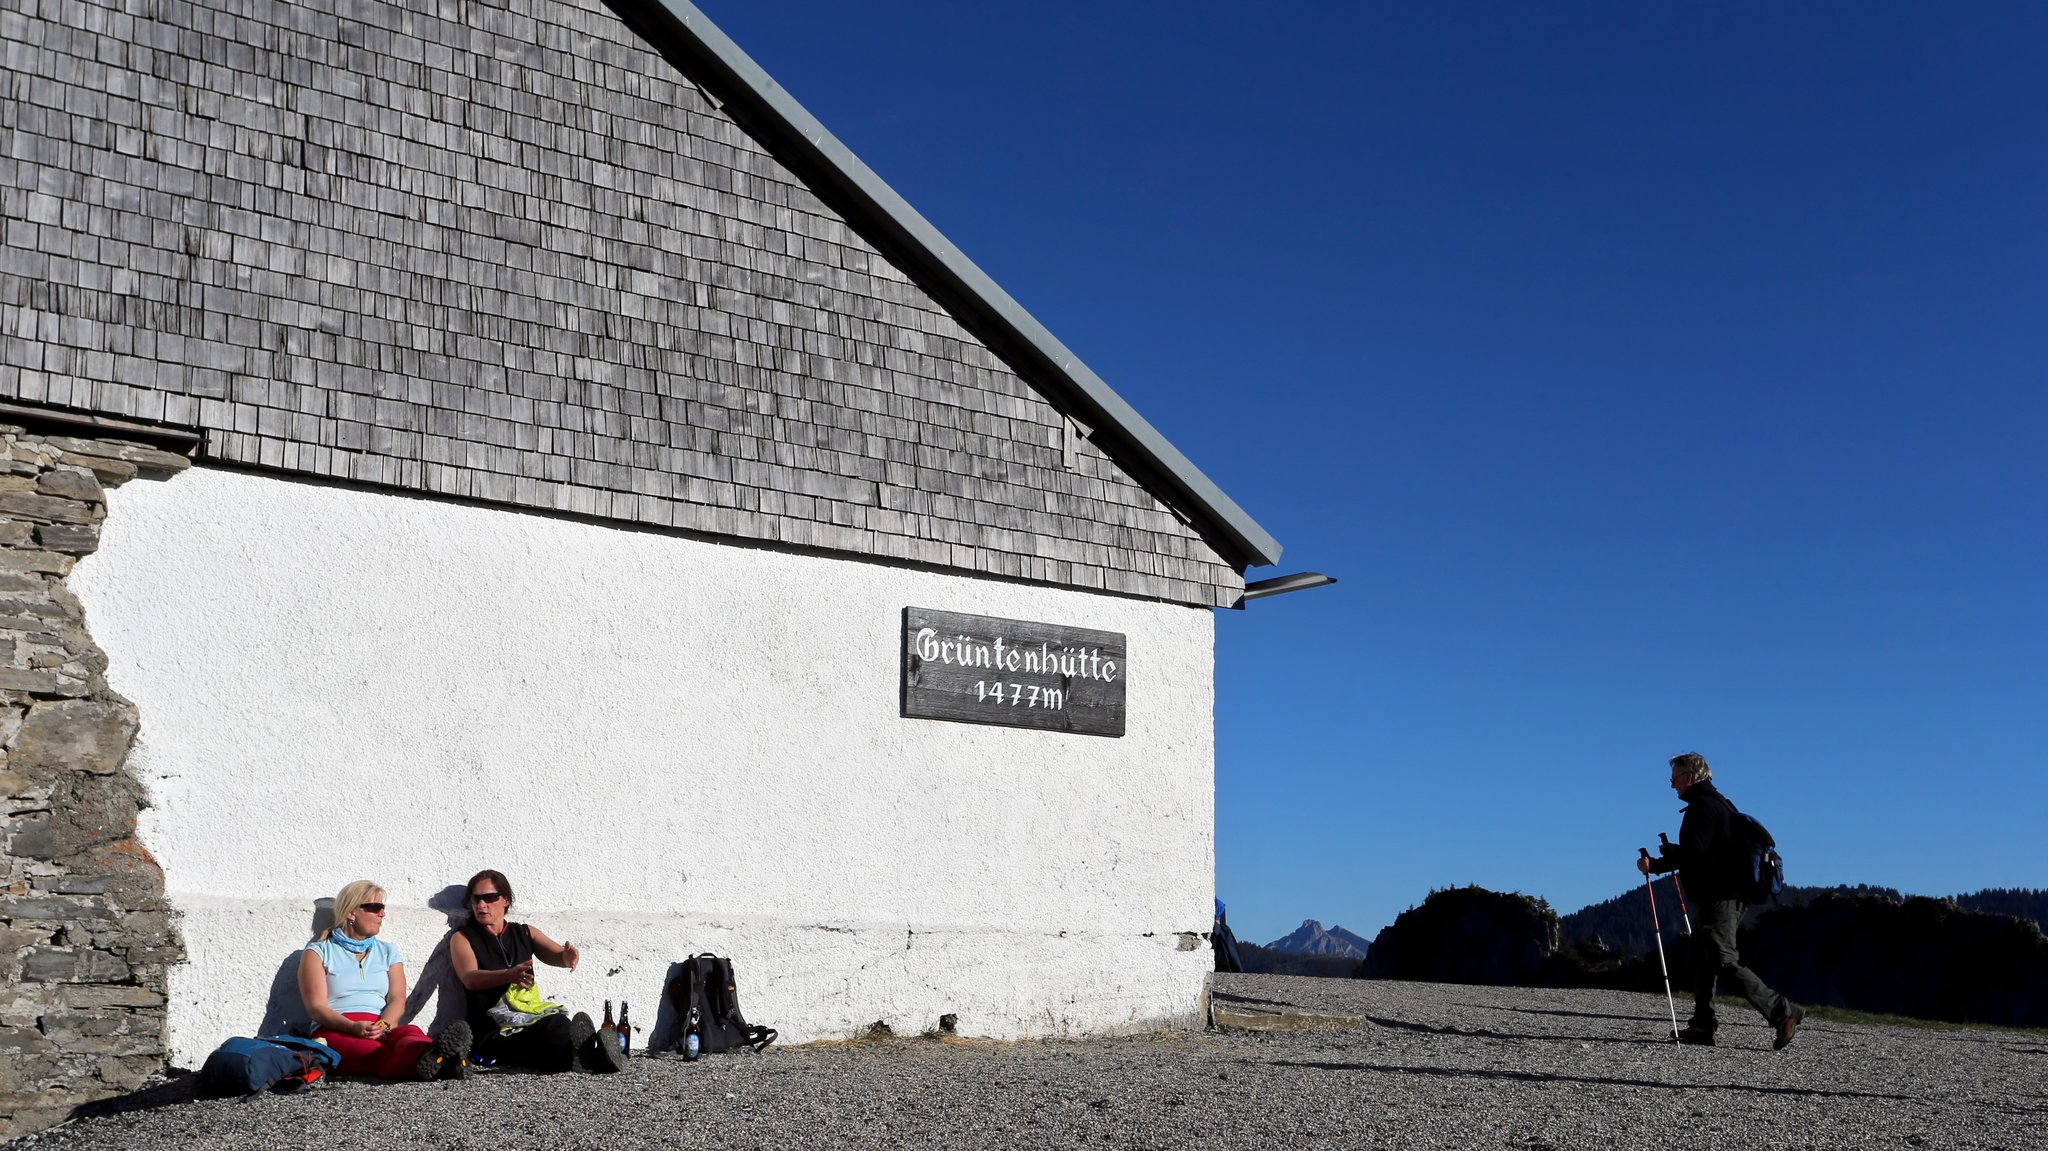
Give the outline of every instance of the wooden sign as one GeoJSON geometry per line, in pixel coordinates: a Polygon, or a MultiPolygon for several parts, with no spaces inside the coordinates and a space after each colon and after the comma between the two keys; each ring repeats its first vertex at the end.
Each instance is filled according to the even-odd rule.
{"type": "Polygon", "coordinates": [[[904,609],[902,714],[906,717],[1013,726],[1118,737],[1125,731],[1125,687],[1129,672],[1124,634],[910,607],[904,609]]]}

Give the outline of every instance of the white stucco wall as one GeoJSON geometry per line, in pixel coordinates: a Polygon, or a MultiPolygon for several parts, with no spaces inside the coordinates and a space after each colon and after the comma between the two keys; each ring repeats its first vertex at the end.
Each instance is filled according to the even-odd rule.
{"type": "MultiPolygon", "coordinates": [[[[1213,879],[1213,618],[1205,611],[683,539],[459,505],[198,468],[167,483],[131,483],[112,492],[102,547],[71,576],[116,688],[138,704],[144,727],[130,761],[153,795],[141,834],[163,867],[191,957],[171,974],[172,1062],[195,1067],[221,1038],[257,1029],[283,963],[306,938],[315,902],[359,876],[387,885],[389,929],[418,979],[450,921],[427,902],[487,865],[509,873],[522,918],[583,949],[578,972],[543,969],[542,991],[595,1014],[602,998],[631,1000],[642,1028],[653,1024],[666,965],[701,950],[734,956],[746,1013],[796,1041],[854,1035],[878,1020],[913,1034],[956,1012],[962,1033],[1005,1037],[1102,1032],[1191,1019],[1211,956],[1176,945],[1211,922],[1213,879]],[[899,718],[900,615],[906,604],[1117,631],[1128,635],[1128,734],[1114,739],[899,718]]],[[[421,1023],[459,1017],[460,999],[426,989],[421,1023]]]]}

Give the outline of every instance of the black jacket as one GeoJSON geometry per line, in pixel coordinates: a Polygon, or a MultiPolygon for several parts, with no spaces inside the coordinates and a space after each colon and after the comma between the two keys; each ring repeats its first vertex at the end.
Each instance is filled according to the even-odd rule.
{"type": "Polygon", "coordinates": [[[1679,796],[1685,802],[1679,840],[1651,864],[1657,874],[1677,870],[1691,902],[1701,904],[1715,900],[1738,898],[1732,821],[1736,809],[1708,780],[1694,784],[1679,796]]]}

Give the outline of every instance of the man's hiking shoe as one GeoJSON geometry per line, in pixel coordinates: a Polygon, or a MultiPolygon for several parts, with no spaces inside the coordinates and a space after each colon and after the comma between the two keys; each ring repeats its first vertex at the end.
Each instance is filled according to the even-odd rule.
{"type": "Polygon", "coordinates": [[[472,1044],[472,1032],[466,1021],[457,1021],[449,1026],[419,1057],[415,1067],[416,1077],[424,1082],[450,1077],[450,1068],[460,1073],[472,1044]]]}
{"type": "Polygon", "coordinates": [[[1701,1029],[1695,1026],[1689,1025],[1677,1033],[1677,1040],[1681,1045],[1704,1046],[1710,1047],[1715,1045],[1714,1031],[1701,1029]]]}
{"type": "Polygon", "coordinates": [[[597,1031],[584,1057],[585,1070],[596,1073],[613,1073],[624,1070],[627,1058],[621,1047],[619,1034],[615,1028],[607,1026],[597,1031]]]}
{"type": "Polygon", "coordinates": [[[1791,1044],[1799,1026],[1803,1020],[1803,1010],[1794,1004],[1788,1004],[1785,1014],[1775,1025],[1774,1050],[1782,1050],[1791,1044]]]}

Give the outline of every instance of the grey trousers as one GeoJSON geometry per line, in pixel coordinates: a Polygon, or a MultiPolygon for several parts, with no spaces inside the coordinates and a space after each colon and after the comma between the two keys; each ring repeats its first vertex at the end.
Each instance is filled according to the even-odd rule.
{"type": "Polygon", "coordinates": [[[1789,1001],[1762,982],[1751,970],[1741,964],[1737,948],[1737,934],[1745,907],[1741,900],[1714,900],[1696,908],[1700,918],[1695,923],[1691,954],[1691,969],[1696,1003],[1691,1025],[1694,1029],[1711,1033],[1716,1025],[1713,1001],[1717,982],[1724,977],[1767,1021],[1775,1025],[1789,1009],[1789,1001]]]}

